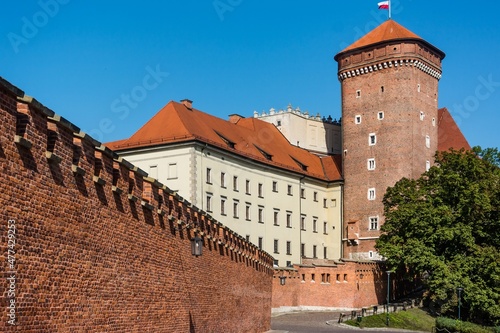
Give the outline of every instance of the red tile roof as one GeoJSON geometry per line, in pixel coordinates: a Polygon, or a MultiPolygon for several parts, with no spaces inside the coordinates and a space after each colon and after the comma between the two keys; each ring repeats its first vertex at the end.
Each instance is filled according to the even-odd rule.
{"type": "Polygon", "coordinates": [[[469,144],[449,112],[446,108],[442,108],[438,110],[438,151],[446,151],[452,148],[456,150],[463,148],[470,150],[471,148],[469,144]]]}
{"type": "Polygon", "coordinates": [[[218,118],[193,108],[188,108],[183,104],[171,101],[128,139],[107,143],[105,145],[117,152],[146,147],[169,144],[177,142],[192,141],[203,142],[262,163],[328,181],[341,180],[340,165],[335,161],[333,156],[320,157],[311,153],[304,149],[291,145],[278,129],[274,125],[255,118],[242,118],[235,123],[218,118]]]}
{"type": "Polygon", "coordinates": [[[393,20],[389,19],[343,50],[335,56],[335,60],[340,54],[356,49],[358,49],[377,44],[389,41],[398,40],[417,40],[433,48],[441,54],[444,59],[445,54],[441,51],[427,42],[423,39],[414,33],[399,24],[393,20]]]}

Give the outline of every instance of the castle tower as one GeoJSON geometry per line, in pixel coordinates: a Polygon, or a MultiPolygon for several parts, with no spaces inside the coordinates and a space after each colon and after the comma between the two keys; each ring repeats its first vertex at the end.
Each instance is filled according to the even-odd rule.
{"type": "Polygon", "coordinates": [[[390,19],[336,55],[335,59],[338,63],[338,77],[341,83],[342,111],[343,173],[345,182],[344,201],[343,257],[350,259],[381,259],[375,250],[374,245],[380,234],[380,227],[384,222],[382,199],[388,186],[392,186],[403,177],[418,178],[433,162],[433,157],[438,147],[438,82],[441,76],[441,61],[446,55],[440,50],[394,21],[390,19]]]}

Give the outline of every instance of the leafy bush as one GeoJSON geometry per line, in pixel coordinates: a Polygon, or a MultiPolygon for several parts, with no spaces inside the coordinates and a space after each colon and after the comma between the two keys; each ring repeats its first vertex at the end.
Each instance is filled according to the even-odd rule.
{"type": "Polygon", "coordinates": [[[491,329],[485,328],[475,324],[452,319],[443,317],[437,317],[436,320],[436,327],[440,329],[446,329],[451,332],[468,333],[491,333],[492,331],[491,329]]]}

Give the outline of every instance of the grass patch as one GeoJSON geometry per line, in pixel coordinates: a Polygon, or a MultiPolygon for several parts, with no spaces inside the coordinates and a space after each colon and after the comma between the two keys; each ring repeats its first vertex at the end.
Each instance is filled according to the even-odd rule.
{"type": "MultiPolygon", "coordinates": [[[[396,328],[420,331],[431,332],[434,325],[435,327],[435,318],[429,315],[425,310],[416,308],[389,314],[390,323],[389,328],[396,328]]],[[[346,321],[345,324],[362,328],[367,328],[386,327],[386,313],[371,316],[363,317],[361,322],[359,323],[355,320],[346,321]]]]}

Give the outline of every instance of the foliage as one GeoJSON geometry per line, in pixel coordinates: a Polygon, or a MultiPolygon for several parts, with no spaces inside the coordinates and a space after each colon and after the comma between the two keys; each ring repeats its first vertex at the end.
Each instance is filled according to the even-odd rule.
{"type": "MultiPolygon", "coordinates": [[[[411,309],[394,313],[390,313],[390,327],[395,328],[405,329],[430,332],[435,323],[435,319],[424,311],[420,309],[411,309]]],[[[363,317],[361,323],[358,323],[357,320],[350,320],[345,322],[346,324],[363,328],[386,327],[386,313],[383,313],[371,316],[363,317]]]]}
{"type": "Polygon", "coordinates": [[[488,333],[495,332],[489,328],[485,328],[475,324],[452,319],[444,317],[437,317],[436,320],[436,327],[440,329],[446,329],[451,332],[466,333],[488,333]]]}
{"type": "Polygon", "coordinates": [[[500,231],[500,162],[500,153],[495,149],[483,149],[476,147],[473,152],[461,150],[436,153],[436,165],[416,180],[412,180],[404,178],[388,189],[383,200],[385,212],[385,222],[381,229],[383,233],[377,243],[377,250],[386,257],[389,265],[405,277],[410,279],[423,277],[428,291],[428,296],[440,309],[441,313],[456,313],[458,303],[457,288],[462,286],[462,317],[479,322],[499,324],[500,318],[500,231]]]}

